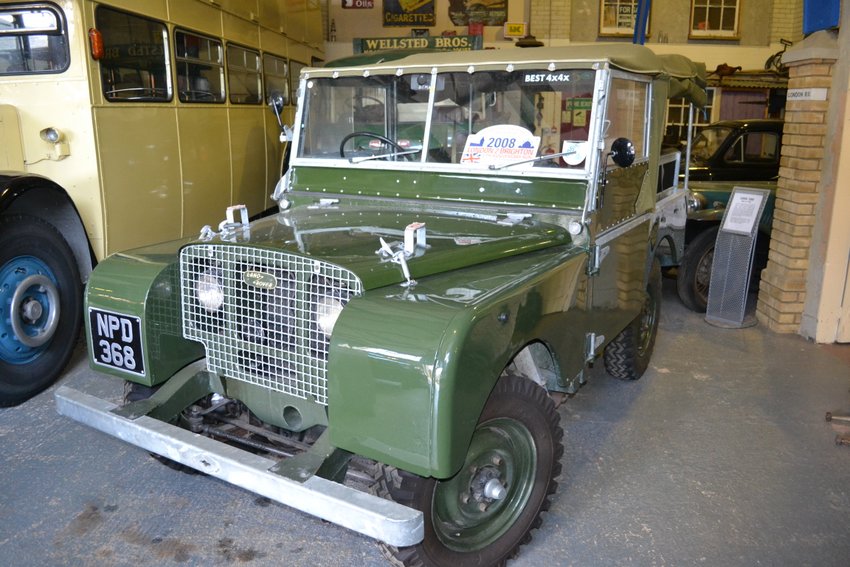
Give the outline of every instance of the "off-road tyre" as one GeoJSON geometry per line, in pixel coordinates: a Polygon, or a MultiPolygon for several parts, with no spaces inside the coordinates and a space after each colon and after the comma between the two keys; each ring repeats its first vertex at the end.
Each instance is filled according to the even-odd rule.
{"type": "Polygon", "coordinates": [[[636,380],[642,377],[648,367],[654,346],[660,316],[661,304],[661,273],[659,260],[655,258],[649,275],[643,307],[637,317],[606,346],[603,357],[606,371],[611,376],[618,379],[627,381],[636,380]]]}
{"type": "Polygon", "coordinates": [[[719,228],[715,226],[700,233],[688,244],[682,261],[678,269],[677,282],[677,292],[680,299],[687,308],[698,313],[706,313],[714,252],[715,244],[719,228]]]}
{"type": "MultiPolygon", "coordinates": [[[[542,512],[549,509],[551,495],[557,491],[556,477],[561,473],[562,441],[563,431],[553,402],[544,389],[530,380],[507,374],[497,383],[486,404],[475,430],[466,462],[455,477],[441,481],[422,477],[385,465],[362,469],[375,477],[370,492],[423,511],[425,538],[419,545],[402,548],[381,544],[382,552],[395,566],[422,567],[501,566],[518,553],[520,546],[531,541],[531,532],[542,524],[542,512]],[[490,463],[497,452],[504,459],[487,472],[499,470],[503,479],[508,470],[524,481],[506,485],[507,495],[501,500],[480,502],[469,488],[481,477],[471,472],[487,454],[488,443],[493,443],[496,435],[505,435],[504,446],[490,448],[490,463]],[[458,519],[466,521],[466,526],[437,519],[453,496],[457,503],[454,512],[467,512],[458,519]],[[472,505],[488,504],[488,511],[471,512],[469,507],[461,503],[464,495],[470,495],[472,505]],[[536,456],[527,468],[520,461],[530,448],[536,456]],[[521,446],[528,441],[532,446],[521,446]]],[[[478,468],[479,475],[485,472],[487,465],[478,468]]]]}
{"type": "Polygon", "coordinates": [[[50,224],[36,217],[25,215],[2,215],[0,219],[0,406],[18,405],[49,386],[60,376],[73,353],[77,343],[82,319],[82,284],[77,265],[70,247],[60,233],[50,224]],[[37,333],[41,333],[46,342],[35,346],[27,346],[16,339],[12,318],[16,318],[29,339],[37,338],[37,333]],[[12,305],[16,292],[19,304],[30,303],[38,309],[39,318],[25,319],[22,309],[13,311],[12,305]],[[34,278],[43,278],[44,285],[32,284],[34,278]],[[53,329],[52,334],[44,332],[48,327],[53,329]]]}

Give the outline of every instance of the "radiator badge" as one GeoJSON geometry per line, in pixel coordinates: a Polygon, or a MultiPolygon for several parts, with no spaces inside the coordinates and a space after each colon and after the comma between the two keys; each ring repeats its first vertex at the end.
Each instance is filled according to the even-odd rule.
{"type": "Polygon", "coordinates": [[[270,290],[277,287],[277,279],[274,275],[264,272],[250,270],[243,273],[243,281],[247,284],[263,289],[270,290]]]}

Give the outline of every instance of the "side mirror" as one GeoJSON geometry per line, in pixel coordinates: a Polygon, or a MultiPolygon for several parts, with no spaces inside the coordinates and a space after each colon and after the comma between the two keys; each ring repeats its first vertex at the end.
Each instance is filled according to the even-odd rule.
{"type": "Polygon", "coordinates": [[[268,104],[276,115],[280,115],[283,110],[285,102],[284,97],[281,92],[275,91],[269,94],[268,104]]]}
{"type": "Polygon", "coordinates": [[[623,167],[628,167],[634,162],[636,155],[636,151],[634,145],[629,139],[621,137],[614,140],[611,147],[611,151],[609,154],[616,165],[623,167]]]}

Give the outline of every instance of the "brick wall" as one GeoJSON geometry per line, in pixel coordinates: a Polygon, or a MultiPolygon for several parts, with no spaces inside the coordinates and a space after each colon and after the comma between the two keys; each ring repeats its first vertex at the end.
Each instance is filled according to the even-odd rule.
{"type": "Polygon", "coordinates": [[[782,0],[774,2],[770,39],[770,43],[779,43],[779,39],[785,39],[796,42],[802,39],[803,0],[782,0]]]}
{"type": "MultiPolygon", "coordinates": [[[[789,101],[786,108],[782,153],[768,264],[761,277],[757,316],[760,321],[776,332],[795,333],[799,331],[805,301],[806,275],[809,265],[809,255],[826,140],[828,101],[789,101]]],[[[810,59],[789,64],[789,89],[814,88],[830,88],[832,79],[832,61],[810,59]]]]}

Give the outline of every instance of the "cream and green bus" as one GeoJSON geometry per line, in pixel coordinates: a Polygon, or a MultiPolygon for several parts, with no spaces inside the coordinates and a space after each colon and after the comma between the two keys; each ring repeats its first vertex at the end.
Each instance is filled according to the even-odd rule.
{"type": "Polygon", "coordinates": [[[322,57],[319,3],[272,0],[105,0],[55,0],[51,2],[0,2],[0,406],[17,404],[55,381],[74,350],[82,313],[82,288],[97,261],[112,253],[145,244],[195,234],[206,224],[217,225],[225,207],[243,203],[252,214],[274,206],[270,194],[280,175],[282,150],[277,119],[265,103],[273,92],[280,96],[285,120],[295,114],[290,100],[291,80],[304,65],[314,65],[322,57]]]}

